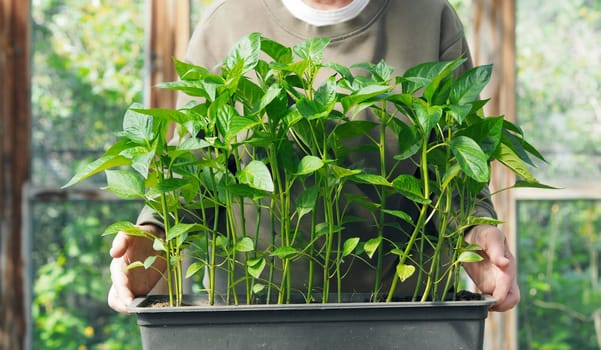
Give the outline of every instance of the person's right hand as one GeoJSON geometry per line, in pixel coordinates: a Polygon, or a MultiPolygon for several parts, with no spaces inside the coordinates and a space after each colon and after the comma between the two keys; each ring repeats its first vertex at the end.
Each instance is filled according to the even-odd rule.
{"type": "MultiPolygon", "coordinates": [[[[159,253],[152,248],[153,240],[144,237],[134,236],[129,236],[124,232],[120,232],[115,236],[110,250],[110,254],[113,258],[110,265],[110,269],[112,284],[109,291],[108,298],[108,303],[111,308],[119,312],[127,312],[127,306],[132,302],[135,297],[147,295],[152,289],[161,277],[160,273],[152,268],[146,269],[139,267],[127,270],[127,266],[133,262],[138,261],[144,262],[147,257],[159,253]]],[[[162,235],[161,229],[153,225],[142,225],[141,228],[158,236],[162,235]]],[[[160,271],[165,271],[165,264],[164,259],[157,259],[153,266],[160,271]]]]}

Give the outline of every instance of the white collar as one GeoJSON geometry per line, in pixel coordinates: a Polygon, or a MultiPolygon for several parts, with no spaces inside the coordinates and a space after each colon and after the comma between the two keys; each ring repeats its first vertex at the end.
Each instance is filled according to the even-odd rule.
{"type": "Polygon", "coordinates": [[[295,17],[305,22],[315,26],[324,26],[337,24],[351,19],[359,15],[368,4],[369,0],[354,0],[343,8],[332,10],[322,10],[314,8],[308,5],[302,0],[281,0],[290,13],[295,17]]]}

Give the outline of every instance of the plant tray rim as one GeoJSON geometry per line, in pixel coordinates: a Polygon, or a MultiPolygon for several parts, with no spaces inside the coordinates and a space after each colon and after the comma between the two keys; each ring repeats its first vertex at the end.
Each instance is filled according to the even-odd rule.
{"type": "Polygon", "coordinates": [[[263,310],[267,311],[318,310],[348,310],[369,308],[374,309],[385,309],[408,308],[414,309],[423,308],[434,308],[443,306],[454,308],[464,308],[468,307],[480,308],[484,306],[490,307],[496,303],[496,299],[489,295],[482,295],[481,300],[460,300],[438,301],[402,301],[380,302],[352,302],[304,303],[268,304],[210,305],[206,302],[206,298],[202,296],[185,296],[184,300],[188,304],[176,307],[170,306],[153,306],[152,304],[159,300],[164,300],[165,295],[151,295],[147,296],[135,298],[128,308],[128,313],[153,313],[182,312],[229,312],[258,311],[263,310]]]}

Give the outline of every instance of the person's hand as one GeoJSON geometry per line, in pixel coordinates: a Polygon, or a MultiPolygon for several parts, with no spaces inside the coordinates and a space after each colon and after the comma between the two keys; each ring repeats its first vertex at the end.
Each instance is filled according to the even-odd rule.
{"type": "Polygon", "coordinates": [[[506,311],[512,308],[520,302],[520,293],[516,278],[516,261],[508,246],[505,236],[497,227],[490,225],[480,225],[472,228],[465,238],[468,243],[479,245],[482,249],[481,254],[483,258],[481,262],[467,263],[463,264],[464,268],[479,289],[483,293],[492,295],[498,302],[490,308],[493,311],[506,311]]]}
{"type": "MultiPolygon", "coordinates": [[[[113,240],[110,254],[113,258],[110,265],[110,269],[112,284],[109,291],[108,298],[108,303],[111,308],[119,312],[127,312],[127,306],[132,302],[135,297],[145,295],[149,293],[161,277],[160,273],[152,268],[147,270],[141,267],[127,270],[127,266],[133,262],[138,261],[144,262],[147,257],[158,253],[152,248],[153,240],[144,237],[134,236],[130,236],[123,232],[119,232],[113,240]]],[[[139,227],[146,231],[151,232],[155,235],[162,235],[161,229],[153,225],[144,225],[139,227]]],[[[165,264],[163,259],[157,259],[153,267],[160,271],[164,271],[165,264]]]]}

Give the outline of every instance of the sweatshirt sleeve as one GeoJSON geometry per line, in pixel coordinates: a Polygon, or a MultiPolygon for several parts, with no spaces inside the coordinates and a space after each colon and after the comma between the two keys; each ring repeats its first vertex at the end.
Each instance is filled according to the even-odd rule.
{"type": "Polygon", "coordinates": [[[468,43],[465,34],[463,24],[453,7],[450,4],[446,3],[441,16],[441,26],[439,54],[439,59],[442,61],[450,61],[462,56],[468,59],[457,71],[457,75],[473,67],[473,63],[468,43]]]}

